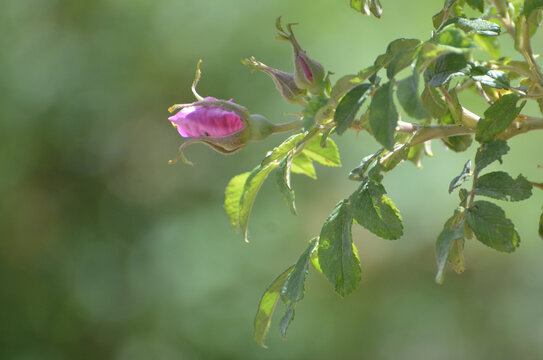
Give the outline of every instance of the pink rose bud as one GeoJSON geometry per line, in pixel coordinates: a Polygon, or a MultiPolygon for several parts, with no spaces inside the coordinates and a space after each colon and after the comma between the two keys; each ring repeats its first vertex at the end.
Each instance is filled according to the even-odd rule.
{"type": "MultiPolygon", "coordinates": [[[[168,118],[177,129],[179,133],[182,137],[186,137],[197,138],[205,136],[218,137],[224,137],[243,130],[244,126],[241,116],[232,111],[229,111],[217,106],[201,106],[195,105],[182,108],[178,113],[173,116],[168,118]]],[[[215,101],[218,99],[211,97],[206,97],[202,101],[215,101]]],[[[234,102],[231,98],[230,102],[234,102]]]]}
{"type": "Polygon", "coordinates": [[[288,34],[281,26],[280,18],[278,18],[276,22],[276,27],[279,32],[278,39],[288,41],[291,45],[293,49],[295,70],[294,71],[294,79],[297,86],[302,89],[305,89],[313,93],[319,93],[321,89],[325,75],[325,71],[322,65],[318,62],[310,58],[298,43],[293,33],[292,28],[293,24],[287,24],[288,34]]]}
{"type": "Polygon", "coordinates": [[[228,101],[207,97],[191,104],[175,105],[170,108],[170,112],[180,109],[175,115],[167,119],[175,126],[182,137],[189,137],[194,139],[185,142],[181,145],[177,157],[169,162],[174,163],[181,159],[186,163],[191,164],[183,155],[184,148],[195,143],[203,143],[223,154],[231,154],[238,151],[247,145],[248,141],[261,141],[276,131],[284,131],[284,127],[270,123],[266,118],[257,114],[250,115],[246,108],[233,102],[233,100],[228,101]]]}

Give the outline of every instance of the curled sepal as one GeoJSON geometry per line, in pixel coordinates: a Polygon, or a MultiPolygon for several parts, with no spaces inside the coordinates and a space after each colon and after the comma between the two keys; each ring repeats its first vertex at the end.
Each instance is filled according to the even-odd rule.
{"type": "Polygon", "coordinates": [[[202,143],[210,147],[214,150],[222,154],[231,154],[236,152],[243,148],[246,145],[247,141],[244,141],[237,137],[237,133],[230,136],[224,137],[202,137],[184,142],[179,148],[177,155],[172,159],[167,162],[170,164],[176,164],[180,159],[184,163],[190,165],[194,165],[194,163],[189,160],[184,156],[184,152],[185,148],[193,144],[202,143]]]}
{"type": "Polygon", "coordinates": [[[307,94],[306,90],[299,88],[296,84],[294,74],[284,72],[280,70],[272,68],[261,62],[256,60],[253,56],[249,58],[241,60],[243,64],[255,70],[264,72],[272,79],[277,89],[285,100],[290,103],[305,106],[307,105],[307,101],[305,97],[307,94]]]}
{"type": "Polygon", "coordinates": [[[294,79],[297,86],[302,89],[305,89],[313,93],[319,93],[325,78],[325,71],[322,65],[318,62],[310,58],[302,48],[296,39],[292,30],[292,26],[297,24],[291,23],[287,24],[287,31],[284,30],[281,24],[281,18],[279,17],[276,22],[276,27],[278,31],[278,35],[277,39],[287,41],[290,43],[293,49],[294,61],[294,79]]]}

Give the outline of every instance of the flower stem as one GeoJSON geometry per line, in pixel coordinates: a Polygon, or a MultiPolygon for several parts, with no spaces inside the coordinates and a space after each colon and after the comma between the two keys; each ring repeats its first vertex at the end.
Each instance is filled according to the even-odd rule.
{"type": "Polygon", "coordinates": [[[302,124],[300,119],[293,120],[295,121],[279,124],[273,124],[273,129],[272,133],[281,133],[296,130],[298,130],[302,128],[302,124]]]}

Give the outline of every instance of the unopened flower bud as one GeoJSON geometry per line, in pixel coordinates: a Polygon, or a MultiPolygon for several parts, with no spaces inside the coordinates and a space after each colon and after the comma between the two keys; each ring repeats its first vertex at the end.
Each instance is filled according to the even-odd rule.
{"type": "Polygon", "coordinates": [[[298,43],[293,33],[292,28],[293,24],[287,24],[288,33],[283,30],[280,22],[280,18],[277,18],[276,27],[279,32],[278,39],[288,41],[291,45],[293,49],[294,61],[294,78],[297,86],[302,89],[306,89],[313,93],[317,93],[320,91],[325,75],[325,71],[322,65],[318,62],[310,58],[298,43]]]}
{"type": "Polygon", "coordinates": [[[211,97],[207,97],[191,104],[179,105],[175,105],[170,108],[170,112],[180,109],[175,115],[168,118],[172,124],[176,127],[179,133],[183,137],[194,138],[182,144],[176,158],[169,163],[175,163],[178,159],[182,159],[185,163],[190,163],[183,155],[183,151],[186,146],[196,143],[204,143],[220,153],[227,154],[233,153],[239,150],[245,146],[249,140],[250,136],[250,118],[249,113],[246,108],[233,102],[233,100],[227,101],[218,99],[211,97]]]}
{"type": "Polygon", "coordinates": [[[264,72],[270,76],[274,83],[277,89],[285,100],[290,103],[305,106],[307,105],[307,101],[305,97],[307,93],[305,89],[300,89],[296,84],[294,74],[281,71],[270,67],[263,63],[258,61],[253,57],[241,60],[243,64],[252,68],[252,69],[264,72]]]}

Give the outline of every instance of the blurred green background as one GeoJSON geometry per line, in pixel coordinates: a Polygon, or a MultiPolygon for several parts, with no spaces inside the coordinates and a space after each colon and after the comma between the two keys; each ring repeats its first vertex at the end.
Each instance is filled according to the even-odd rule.
{"type": "MultiPolygon", "coordinates": [[[[275,39],[274,20],[281,14],[286,22],[299,22],[297,37],[310,55],[336,74],[354,73],[371,64],[391,40],[401,37],[428,38],[432,29],[431,16],[442,7],[442,0],[412,2],[385,0],[382,20],[359,15],[348,8],[348,1],[278,0],[274,1],[100,0],[1,0],[0,23],[0,119],[0,233],[0,359],[330,359],[543,359],[543,242],[536,234],[542,202],[540,193],[523,203],[501,204],[517,226],[523,245],[512,255],[501,254],[471,240],[466,248],[467,271],[460,277],[448,271],[444,286],[434,285],[434,241],[457,204],[457,196],[447,194],[448,185],[475,149],[457,155],[434,143],[436,158],[424,160],[424,170],[405,163],[385,178],[385,184],[405,221],[405,234],[400,241],[385,241],[356,226],[354,236],[363,267],[363,282],[353,294],[341,300],[324,278],[311,269],[304,301],[299,304],[286,341],[281,339],[275,319],[268,335],[269,350],[260,349],[252,339],[252,320],[260,296],[270,281],[296,260],[336,203],[358,186],[346,178],[362,157],[376,150],[378,145],[365,133],[336,137],[344,165],[341,169],[318,168],[318,181],[294,176],[299,216],[292,217],[271,180],[258,196],[250,223],[250,244],[244,244],[222,210],[223,190],[230,178],[255,166],[268,149],[282,141],[278,135],[226,158],[199,144],[188,149],[187,154],[198,166],[168,165],[182,140],[167,120],[169,105],[193,101],[190,88],[197,60],[203,58],[200,94],[231,99],[276,122],[290,121],[297,108],[284,103],[265,74],[251,73],[239,60],[252,55],[271,66],[292,71],[290,47],[275,39]]],[[[532,133],[512,140],[503,168],[537,181],[543,180],[541,133],[532,133]]],[[[465,98],[475,112],[483,113],[481,101],[465,98]]],[[[541,31],[534,40],[535,50],[541,52],[541,31]]]]}

